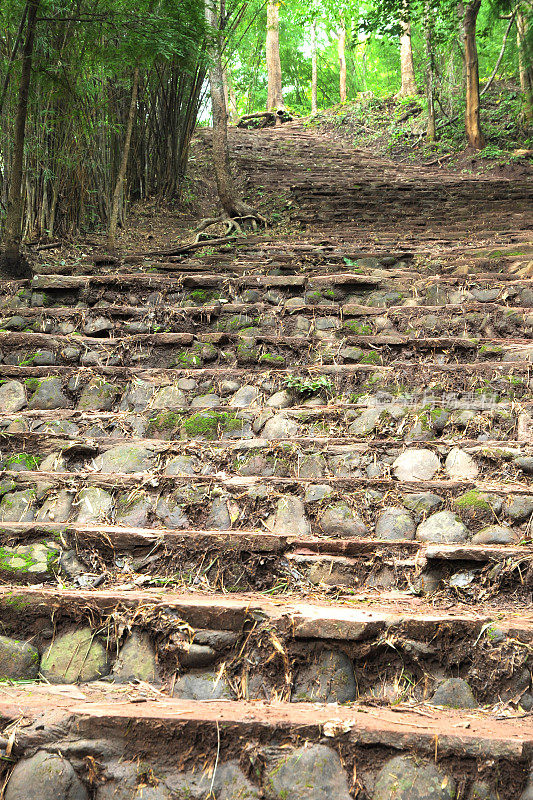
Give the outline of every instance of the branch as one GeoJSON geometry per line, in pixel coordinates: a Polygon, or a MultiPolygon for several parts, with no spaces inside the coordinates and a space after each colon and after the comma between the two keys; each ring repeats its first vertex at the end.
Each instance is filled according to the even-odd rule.
{"type": "Polygon", "coordinates": [[[502,45],[500,52],[493,71],[489,79],[480,93],[481,98],[486,92],[491,85],[496,75],[503,57],[506,45],[507,39],[515,19],[516,13],[516,8],[510,16],[509,23],[503,38],[502,45]]]}

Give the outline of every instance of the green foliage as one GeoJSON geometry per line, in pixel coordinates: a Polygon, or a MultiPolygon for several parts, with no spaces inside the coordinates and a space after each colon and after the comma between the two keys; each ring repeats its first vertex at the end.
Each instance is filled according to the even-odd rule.
{"type": "Polygon", "coordinates": [[[331,379],[324,375],[313,377],[305,378],[301,376],[287,375],[284,380],[285,386],[301,395],[311,395],[323,391],[329,394],[333,393],[333,383],[331,379]]]}

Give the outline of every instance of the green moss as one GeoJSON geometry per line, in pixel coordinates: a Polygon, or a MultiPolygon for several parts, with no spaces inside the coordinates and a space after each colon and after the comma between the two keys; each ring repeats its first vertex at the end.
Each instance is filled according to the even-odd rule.
{"type": "Polygon", "coordinates": [[[352,322],[345,323],[344,328],[354,334],[363,335],[368,335],[372,334],[372,328],[369,324],[365,323],[359,323],[355,321],[350,321],[352,322]]]}
{"type": "Polygon", "coordinates": [[[177,355],[172,366],[175,366],[183,368],[198,367],[202,366],[202,359],[196,354],[187,350],[181,350],[177,355]]]}
{"type": "Polygon", "coordinates": [[[496,345],[482,345],[479,350],[479,353],[483,355],[501,355],[504,351],[502,346],[496,345]]]}
{"type": "Polygon", "coordinates": [[[360,364],[368,364],[377,365],[381,364],[381,357],[377,351],[370,351],[362,356],[360,360],[360,364]]]}
{"type": "Polygon", "coordinates": [[[277,354],[265,353],[260,356],[259,362],[262,363],[270,364],[274,366],[281,366],[285,364],[285,360],[283,356],[277,354]]]}
{"type": "Polygon", "coordinates": [[[453,501],[456,508],[464,510],[470,510],[491,511],[491,507],[487,500],[479,491],[472,489],[461,495],[453,501]]]}
{"type": "Polygon", "coordinates": [[[28,389],[32,391],[36,391],[40,387],[41,383],[41,379],[34,377],[29,377],[24,380],[24,384],[28,389]]]}
{"type": "Polygon", "coordinates": [[[242,430],[243,421],[237,418],[234,413],[222,412],[208,412],[197,413],[183,422],[183,431],[185,435],[192,438],[201,436],[207,439],[216,439],[220,431],[227,433],[238,430],[242,430]]]}
{"type": "Polygon", "coordinates": [[[19,453],[8,457],[5,461],[6,469],[10,469],[13,464],[24,464],[28,470],[36,471],[42,458],[41,456],[34,456],[24,453],[19,453]]]}
{"type": "Polygon", "coordinates": [[[151,418],[148,425],[147,432],[150,434],[157,431],[169,431],[176,430],[181,426],[182,416],[180,413],[172,411],[164,411],[159,414],[151,418]]]}

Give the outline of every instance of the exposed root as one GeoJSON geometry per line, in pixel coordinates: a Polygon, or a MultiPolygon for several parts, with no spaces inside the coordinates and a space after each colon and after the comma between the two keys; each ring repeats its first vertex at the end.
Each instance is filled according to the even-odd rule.
{"type": "Polygon", "coordinates": [[[258,223],[267,227],[267,221],[265,217],[250,207],[246,206],[243,210],[244,213],[239,213],[238,216],[233,217],[225,212],[216,217],[202,219],[196,229],[198,233],[195,239],[195,243],[199,242],[201,235],[207,228],[217,224],[225,224],[225,237],[229,236],[233,234],[239,235],[243,235],[243,223],[249,222],[254,232],[258,230],[258,223]]]}

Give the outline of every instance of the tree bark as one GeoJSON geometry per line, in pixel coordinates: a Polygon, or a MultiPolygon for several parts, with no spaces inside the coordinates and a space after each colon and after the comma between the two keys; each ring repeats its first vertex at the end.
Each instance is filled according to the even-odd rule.
{"type": "Polygon", "coordinates": [[[267,110],[281,110],[284,108],[282,92],[282,77],[279,44],[279,0],[268,0],[267,11],[266,55],[268,82],[267,110]]]}
{"type": "Polygon", "coordinates": [[[15,128],[15,132],[10,184],[4,233],[4,245],[2,257],[2,271],[7,275],[13,277],[22,277],[28,274],[28,268],[21,252],[23,205],[22,187],[23,181],[23,167],[26,121],[28,108],[28,96],[30,87],[32,63],[38,7],[40,0],[28,0],[28,6],[26,32],[26,38],[23,50],[21,72],[15,128]]]}
{"type": "MultiPolygon", "coordinates": [[[[400,43],[401,75],[401,87],[398,96],[403,97],[413,96],[417,94],[417,89],[414,71],[414,67],[411,34],[411,24],[409,18],[407,17],[401,21],[403,31],[401,36],[400,43]]],[[[408,15],[408,8],[405,4],[404,10],[408,15]]]]}
{"type": "Polygon", "coordinates": [[[520,83],[523,94],[523,112],[525,120],[529,123],[533,122],[533,54],[531,51],[530,38],[528,34],[528,28],[526,16],[519,5],[516,12],[517,39],[520,83]]]}
{"type": "Polygon", "coordinates": [[[111,211],[108,232],[108,248],[113,251],[116,246],[116,234],[119,211],[123,193],[130,150],[131,140],[136,108],[139,82],[139,68],[135,67],[133,79],[131,98],[127,122],[126,126],[125,137],[120,166],[118,172],[113,194],[111,211]]]}
{"type": "Polygon", "coordinates": [[[316,30],[316,20],[313,20],[311,28],[312,65],[311,97],[311,110],[314,115],[317,111],[317,53],[316,30]]]}
{"type": "Polygon", "coordinates": [[[426,135],[428,142],[434,142],[436,138],[435,107],[435,99],[434,80],[435,76],[433,47],[432,36],[432,22],[430,16],[429,0],[426,0],[424,26],[426,54],[426,88],[428,111],[428,123],[426,135]]]}
{"type": "Polygon", "coordinates": [[[474,0],[464,5],[463,29],[464,47],[466,71],[466,101],[465,124],[467,139],[470,146],[477,151],[485,147],[485,140],[481,129],[480,116],[480,99],[478,58],[476,42],[476,22],[482,0],[474,0]]]}
{"type": "Polygon", "coordinates": [[[345,44],[346,38],[346,28],[343,20],[340,30],[338,41],[338,54],[340,71],[339,86],[340,102],[345,103],[347,98],[346,81],[347,70],[346,69],[345,44]]]}
{"type": "Polygon", "coordinates": [[[224,87],[223,70],[221,56],[221,37],[216,8],[215,4],[216,0],[205,0],[205,19],[212,32],[212,39],[208,48],[209,62],[209,78],[213,120],[212,146],[213,154],[213,163],[219,199],[225,215],[230,218],[237,218],[242,216],[253,215],[257,216],[252,208],[239,199],[235,190],[230,168],[227,127],[227,113],[224,95],[224,87]]]}

